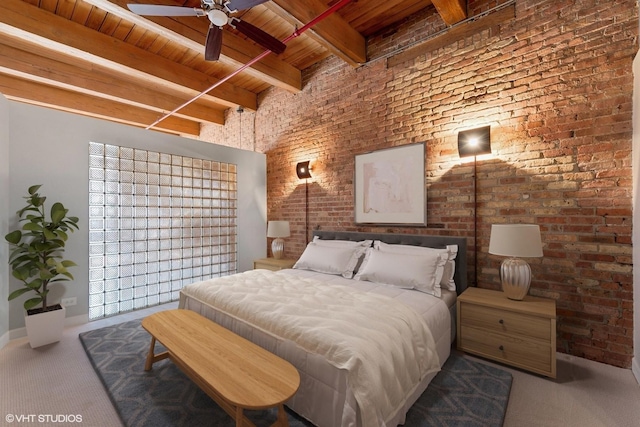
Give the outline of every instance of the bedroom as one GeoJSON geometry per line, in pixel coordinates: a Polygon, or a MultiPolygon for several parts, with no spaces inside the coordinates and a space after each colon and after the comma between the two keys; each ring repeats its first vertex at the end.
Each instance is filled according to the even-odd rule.
{"type": "MultiPolygon", "coordinates": [[[[565,352],[638,372],[632,361],[639,345],[633,345],[633,304],[631,211],[633,200],[632,166],[638,167],[631,153],[632,62],[637,50],[637,8],[634,1],[614,2],[605,7],[595,2],[560,2],[531,1],[518,3],[518,25],[488,30],[469,40],[473,46],[456,45],[426,55],[438,65],[424,72],[424,58],[389,68],[382,61],[354,70],[331,58],[305,71],[305,89],[298,95],[272,89],[261,95],[259,113],[231,114],[223,133],[229,145],[236,145],[241,136],[230,128],[240,124],[245,145],[266,154],[266,196],[261,206],[263,218],[292,221],[294,234],[286,242],[287,257],[299,256],[304,246],[304,187],[292,170],[297,161],[312,160],[314,169],[309,185],[309,228],[320,225],[322,229],[354,229],[352,204],[350,166],[355,154],[411,142],[428,142],[427,173],[428,232],[454,230],[472,236],[471,163],[460,164],[454,144],[458,126],[469,127],[491,124],[495,157],[478,160],[479,219],[479,283],[497,286],[497,260],[487,255],[489,225],[494,222],[545,220],[545,265],[534,266],[534,295],[551,296],[558,301],[558,349],[565,352]],[[445,59],[455,60],[454,50],[464,48],[481,63],[474,75],[460,74],[460,93],[452,98],[433,96],[426,106],[422,100],[430,88],[438,89],[457,73],[454,62],[445,71],[440,64],[445,59]],[[581,235],[579,243],[565,240],[571,232],[581,235]],[[578,283],[572,282],[577,277],[588,279],[578,283]],[[520,201],[507,202],[521,195],[520,201]]],[[[8,192],[9,181],[30,184],[15,167],[3,167],[3,187],[8,192]]],[[[19,112],[25,129],[32,110],[5,103],[4,111],[19,112]]],[[[8,305],[2,297],[2,334],[20,325],[8,323],[8,305]]],[[[93,138],[113,140],[127,131],[98,130],[93,138]]],[[[22,152],[13,145],[2,147],[11,154],[1,158],[27,157],[33,153],[22,152]]],[[[392,36],[399,44],[412,33],[412,26],[392,36]]],[[[42,124],[54,123],[59,116],[43,112],[42,124]]],[[[391,49],[373,40],[370,49],[391,49]]],[[[18,124],[4,122],[1,126],[11,132],[18,124]]],[[[47,129],[34,130],[44,143],[47,129]]],[[[416,25],[429,20],[429,15],[416,19],[416,25]]],[[[219,140],[215,128],[207,138],[219,140]]],[[[259,248],[266,251],[266,235],[259,248]]],[[[18,189],[11,199],[19,200],[18,189]]],[[[50,142],[62,143],[62,136],[50,142]]],[[[415,229],[396,229],[408,233],[415,229]]]]}

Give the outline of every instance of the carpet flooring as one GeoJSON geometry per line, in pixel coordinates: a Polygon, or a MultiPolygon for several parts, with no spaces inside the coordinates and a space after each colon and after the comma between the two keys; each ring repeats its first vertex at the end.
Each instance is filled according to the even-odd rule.
{"type": "MultiPolygon", "coordinates": [[[[143,368],[151,336],[141,327],[139,319],[83,333],[79,336],[86,353],[124,424],[129,427],[200,426],[230,427],[234,425],[234,421],[172,363],[168,360],[157,362],[151,371],[145,372],[143,368]]],[[[428,388],[408,412],[405,427],[445,426],[449,427],[458,426],[502,426],[511,388],[512,376],[510,372],[452,354],[428,388]]],[[[270,425],[275,421],[275,410],[267,411],[247,411],[247,416],[259,427],[270,425]]],[[[292,427],[304,427],[312,425],[288,410],[289,422],[292,427]]]]}

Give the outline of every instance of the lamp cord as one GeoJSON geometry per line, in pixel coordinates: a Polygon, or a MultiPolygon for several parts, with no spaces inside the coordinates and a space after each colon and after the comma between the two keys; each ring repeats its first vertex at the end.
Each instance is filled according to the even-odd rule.
{"type": "Polygon", "coordinates": [[[308,209],[308,179],[305,179],[305,245],[308,244],[308,220],[309,216],[308,209]]]}
{"type": "Polygon", "coordinates": [[[478,287],[478,246],[477,217],[477,156],[474,155],[474,171],[473,176],[474,198],[474,286],[478,287]]]}

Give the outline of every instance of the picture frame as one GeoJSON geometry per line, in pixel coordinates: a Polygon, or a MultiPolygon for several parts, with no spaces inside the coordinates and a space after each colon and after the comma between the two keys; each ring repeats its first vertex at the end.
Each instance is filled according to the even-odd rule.
{"type": "Polygon", "coordinates": [[[355,155],[354,198],[354,218],[356,224],[402,225],[413,226],[426,226],[427,211],[426,205],[425,168],[425,143],[421,142],[379,150],[362,154],[355,155]]]}

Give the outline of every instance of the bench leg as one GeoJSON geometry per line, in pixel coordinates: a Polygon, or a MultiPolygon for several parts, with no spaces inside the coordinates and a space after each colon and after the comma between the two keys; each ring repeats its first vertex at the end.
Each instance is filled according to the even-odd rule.
{"type": "Polygon", "coordinates": [[[149,351],[146,359],[145,366],[144,370],[147,371],[151,370],[153,362],[154,362],[154,351],[156,339],[152,335],[149,351]]]}
{"type": "Polygon", "coordinates": [[[149,351],[146,359],[145,364],[144,370],[147,371],[151,370],[153,363],[165,359],[169,357],[169,353],[166,351],[156,355],[154,353],[155,348],[156,338],[152,336],[149,351]]]}
{"type": "Polygon", "coordinates": [[[273,425],[278,425],[282,427],[289,427],[288,418],[283,404],[279,404],[281,405],[278,405],[278,414],[276,423],[273,425]]]}
{"type": "Polygon", "coordinates": [[[235,417],[236,423],[236,427],[243,427],[244,423],[243,407],[236,407],[236,412],[235,417]]]}

